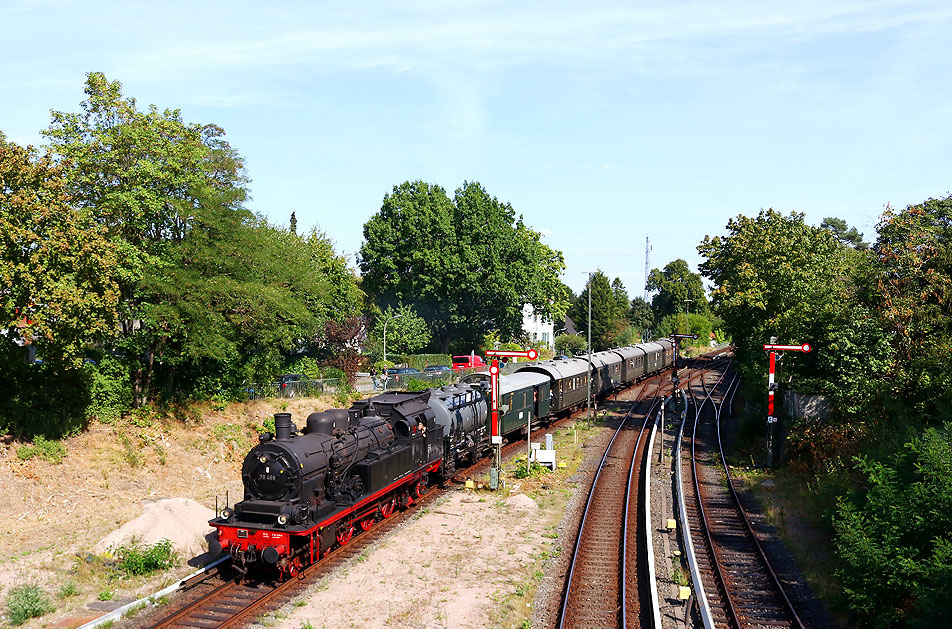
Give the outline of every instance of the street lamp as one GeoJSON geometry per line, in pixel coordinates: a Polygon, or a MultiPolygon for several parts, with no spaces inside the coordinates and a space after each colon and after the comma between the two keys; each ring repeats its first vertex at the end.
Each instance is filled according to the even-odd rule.
{"type": "Polygon", "coordinates": [[[691,299],[684,299],[683,301],[686,306],[686,327],[685,334],[691,334],[690,330],[689,315],[689,304],[694,301],[691,299]]]}
{"type": "Polygon", "coordinates": [[[384,323],[383,330],[383,361],[387,363],[386,339],[386,335],[387,325],[390,320],[402,317],[404,314],[396,314],[386,319],[384,323]]]}
{"type": "Polygon", "coordinates": [[[587,336],[588,372],[587,381],[588,385],[587,396],[587,413],[590,422],[592,420],[591,407],[592,389],[591,382],[592,378],[591,374],[592,370],[591,343],[591,308],[592,286],[592,273],[588,271],[588,315],[587,336]]]}

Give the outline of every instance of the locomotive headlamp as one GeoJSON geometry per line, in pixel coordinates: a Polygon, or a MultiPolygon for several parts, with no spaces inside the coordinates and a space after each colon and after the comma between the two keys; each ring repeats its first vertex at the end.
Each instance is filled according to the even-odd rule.
{"type": "Polygon", "coordinates": [[[283,514],[280,514],[277,518],[277,520],[278,524],[283,526],[287,523],[288,519],[287,515],[283,514]]]}
{"type": "Polygon", "coordinates": [[[225,507],[227,508],[223,508],[220,512],[219,515],[222,519],[226,520],[232,517],[233,513],[232,509],[225,507]]]}
{"type": "Polygon", "coordinates": [[[262,454],[259,458],[259,462],[263,464],[266,463],[267,463],[268,459],[267,456],[263,455],[262,454]]]}

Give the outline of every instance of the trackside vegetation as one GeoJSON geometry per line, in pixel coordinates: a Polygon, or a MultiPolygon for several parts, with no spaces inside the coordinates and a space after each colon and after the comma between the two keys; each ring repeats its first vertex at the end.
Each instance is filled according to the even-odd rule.
{"type": "Polygon", "coordinates": [[[784,360],[780,374],[781,389],[828,396],[834,409],[828,418],[788,419],[786,444],[781,464],[818,512],[838,561],[834,576],[841,590],[821,593],[857,627],[944,626],[952,623],[952,430],[948,420],[952,391],[952,307],[952,198],[945,198],[882,213],[874,242],[868,244],[841,220],[828,218],[817,228],[805,223],[803,214],[764,210],[754,217],[738,216],[727,223],[727,235],[707,237],[697,248],[704,258],[699,270],[713,283],[712,309],[734,341],[739,368],[745,379],[748,410],[763,417],[767,382],[763,344],[775,336],[783,343],[811,343],[815,351],[784,360]]]}

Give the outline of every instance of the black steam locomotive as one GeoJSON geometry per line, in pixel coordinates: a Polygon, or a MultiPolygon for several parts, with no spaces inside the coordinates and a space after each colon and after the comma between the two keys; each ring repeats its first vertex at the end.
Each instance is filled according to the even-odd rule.
{"type": "MultiPolygon", "coordinates": [[[[311,413],[299,431],[288,413],[275,414],[275,434],[264,433],[245,458],[242,468],[244,500],[222,510],[209,524],[217,529],[217,538],[209,544],[211,552],[230,552],[234,569],[243,574],[257,567],[274,567],[282,578],[292,576],[337,546],[348,544],[357,530],[368,530],[374,523],[415,502],[430,482],[448,479],[459,465],[469,464],[490,448],[488,383],[478,376],[470,381],[420,392],[393,391],[359,401],[350,408],[311,413]]],[[[590,372],[588,357],[527,364],[512,375],[499,377],[500,433],[514,437],[524,431],[530,418],[533,423],[550,420],[585,403],[590,377],[593,392],[599,396],[673,365],[674,344],[666,339],[656,342],[592,354],[590,372]]]]}

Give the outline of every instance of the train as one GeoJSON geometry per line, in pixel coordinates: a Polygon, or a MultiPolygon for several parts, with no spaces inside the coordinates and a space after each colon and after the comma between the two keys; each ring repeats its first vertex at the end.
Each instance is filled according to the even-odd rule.
{"type": "MultiPolygon", "coordinates": [[[[294,577],[304,568],[400,509],[406,509],[423,495],[431,483],[444,481],[491,450],[489,382],[487,374],[473,374],[454,384],[419,392],[391,391],[355,402],[349,409],[333,409],[309,414],[301,428],[294,424],[290,413],[276,413],[274,433],[264,432],[242,462],[243,500],[226,506],[208,523],[216,530],[208,545],[213,554],[228,552],[238,577],[274,571],[279,579],[294,577]]],[[[601,397],[674,365],[676,346],[671,339],[662,340],[594,353],[573,358],[526,363],[511,374],[499,376],[499,431],[506,439],[521,437],[530,421],[534,424],[550,422],[586,404],[590,379],[594,396],[601,397]]]]}

